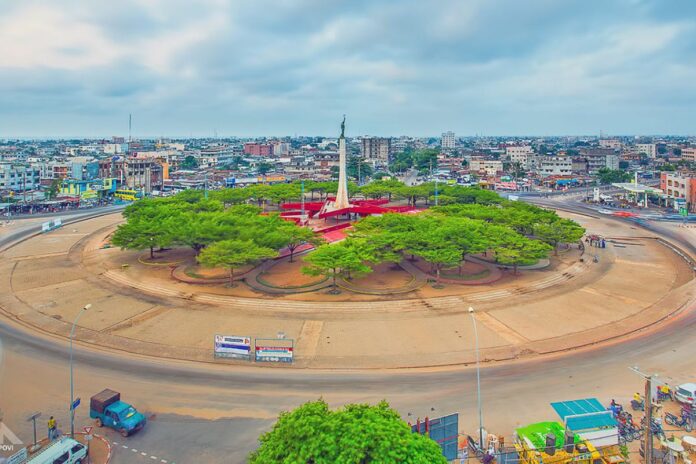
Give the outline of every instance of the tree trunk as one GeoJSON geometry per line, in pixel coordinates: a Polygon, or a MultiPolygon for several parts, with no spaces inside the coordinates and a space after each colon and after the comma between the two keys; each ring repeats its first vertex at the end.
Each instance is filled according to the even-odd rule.
{"type": "Polygon", "coordinates": [[[332,292],[335,293],[336,293],[337,289],[337,278],[336,273],[335,271],[332,275],[333,280],[332,285],[332,292]]]}
{"type": "Polygon", "coordinates": [[[513,266],[513,271],[514,275],[517,275],[518,268],[518,264],[516,262],[513,266]]]}
{"type": "Polygon", "coordinates": [[[230,287],[234,287],[234,268],[230,267],[229,270],[229,285],[230,287]]]}
{"type": "Polygon", "coordinates": [[[440,284],[440,268],[438,265],[436,268],[436,285],[439,286],[440,284]]]}
{"type": "Polygon", "coordinates": [[[290,252],[290,258],[289,262],[292,263],[293,261],[294,251],[296,247],[292,247],[288,246],[288,248],[290,252]]]}
{"type": "Polygon", "coordinates": [[[150,248],[150,258],[151,260],[154,259],[154,247],[152,246],[148,247],[150,248]]]}

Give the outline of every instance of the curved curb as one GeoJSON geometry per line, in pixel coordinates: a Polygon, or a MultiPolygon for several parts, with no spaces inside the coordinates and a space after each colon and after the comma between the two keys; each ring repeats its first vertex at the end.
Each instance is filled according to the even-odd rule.
{"type": "Polygon", "coordinates": [[[144,255],[140,255],[138,258],[138,262],[141,264],[149,266],[159,266],[163,267],[174,266],[178,265],[184,262],[184,260],[179,261],[167,262],[149,262],[143,259],[144,255]]]}

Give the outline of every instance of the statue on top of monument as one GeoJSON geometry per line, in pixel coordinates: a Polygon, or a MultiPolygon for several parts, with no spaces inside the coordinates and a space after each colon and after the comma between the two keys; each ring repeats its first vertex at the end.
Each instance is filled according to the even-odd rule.
{"type": "Polygon", "coordinates": [[[346,118],[344,113],[343,118],[343,120],[341,124],[341,134],[340,138],[346,138],[344,137],[345,127],[345,122],[346,118]]]}

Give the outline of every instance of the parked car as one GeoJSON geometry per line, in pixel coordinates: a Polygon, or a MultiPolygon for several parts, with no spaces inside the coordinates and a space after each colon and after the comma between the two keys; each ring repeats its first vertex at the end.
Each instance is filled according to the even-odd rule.
{"type": "Polygon", "coordinates": [[[80,464],[88,462],[87,453],[87,448],[82,444],[68,437],[63,437],[50,444],[27,460],[25,464],[80,464]]]}
{"type": "Polygon", "coordinates": [[[676,400],[682,403],[693,405],[696,403],[696,383],[687,383],[679,385],[675,390],[674,395],[676,400]]]}
{"type": "Polygon", "coordinates": [[[120,393],[114,391],[109,389],[106,389],[90,398],[90,416],[95,422],[98,427],[106,426],[118,431],[124,437],[125,437],[143,428],[146,423],[146,418],[132,406],[120,400],[120,393]]]}

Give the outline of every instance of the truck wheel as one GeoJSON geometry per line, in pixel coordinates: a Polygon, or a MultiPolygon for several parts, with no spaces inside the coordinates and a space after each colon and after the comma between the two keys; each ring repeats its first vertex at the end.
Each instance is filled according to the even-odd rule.
{"type": "Polygon", "coordinates": [[[125,438],[128,437],[128,431],[125,429],[121,429],[120,432],[121,436],[125,438]]]}
{"type": "Polygon", "coordinates": [[[96,418],[95,423],[96,426],[100,428],[103,427],[103,424],[100,418],[96,418]]]}

